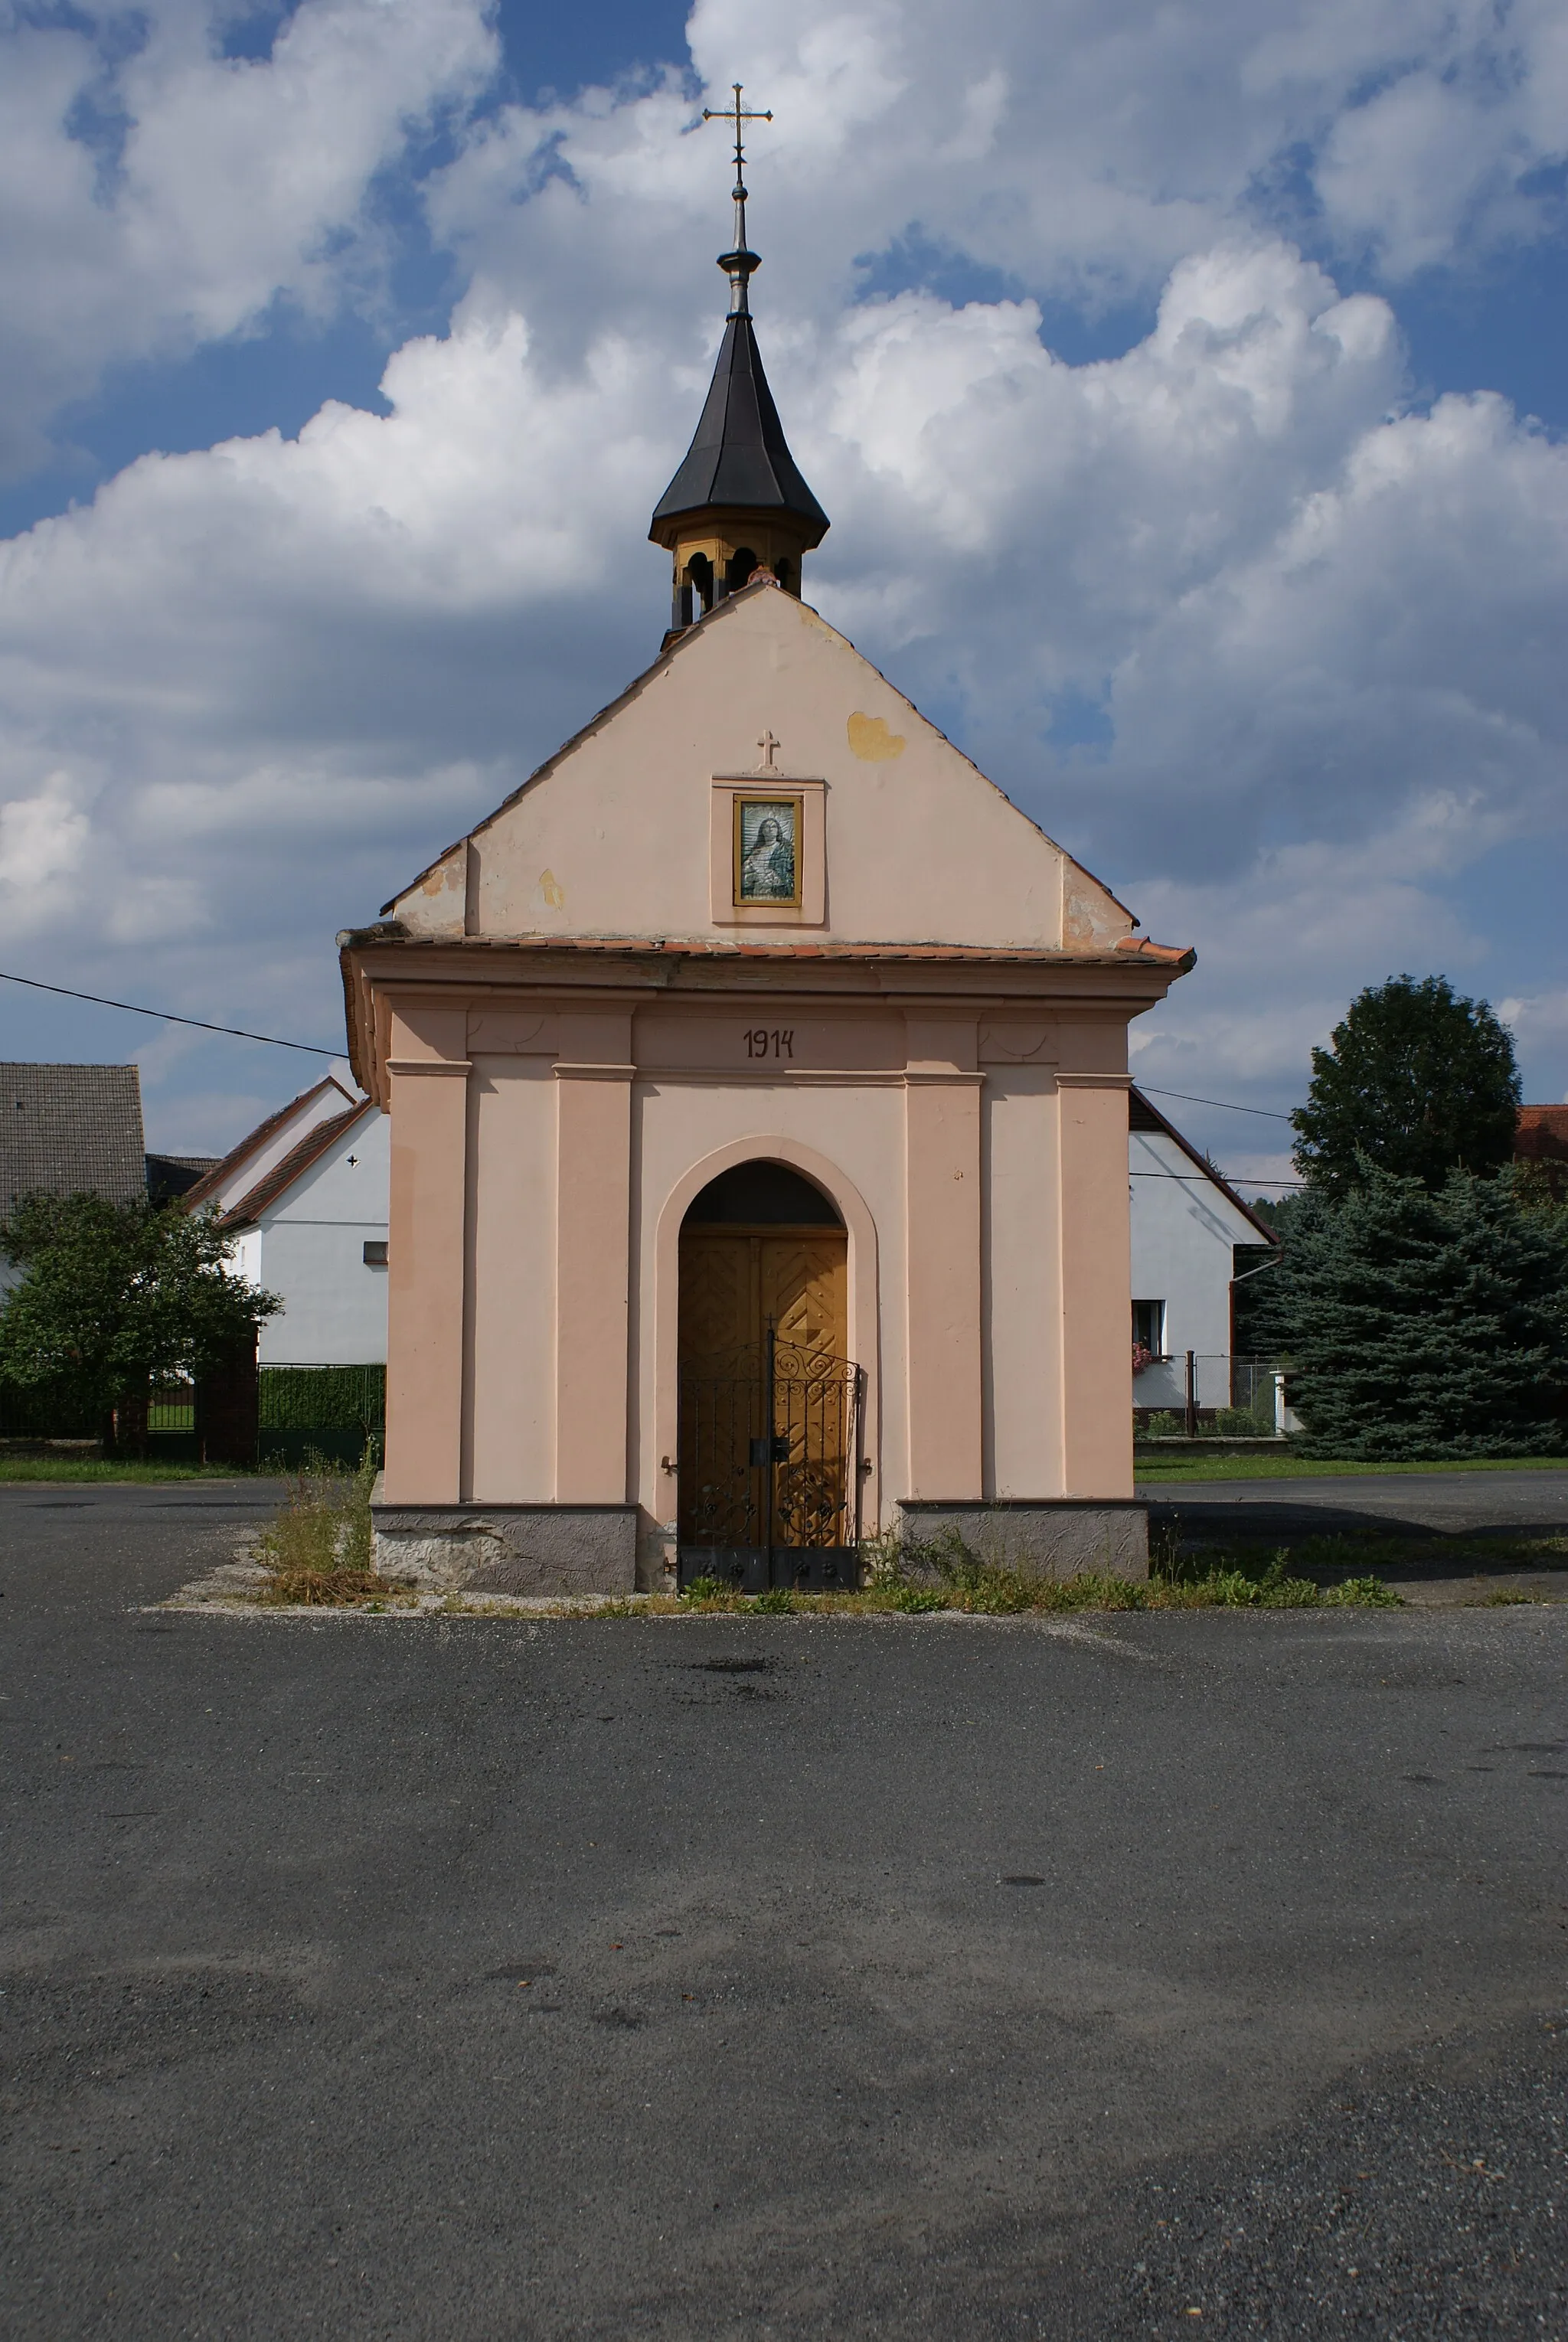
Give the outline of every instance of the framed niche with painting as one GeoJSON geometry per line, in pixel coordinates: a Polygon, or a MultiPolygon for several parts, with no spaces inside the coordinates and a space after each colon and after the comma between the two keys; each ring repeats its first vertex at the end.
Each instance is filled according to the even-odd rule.
{"type": "Polygon", "coordinates": [[[801,872],[804,803],[801,795],[771,791],[765,794],[736,794],[734,802],[733,904],[737,907],[761,908],[769,906],[799,909],[802,902],[801,872]]]}

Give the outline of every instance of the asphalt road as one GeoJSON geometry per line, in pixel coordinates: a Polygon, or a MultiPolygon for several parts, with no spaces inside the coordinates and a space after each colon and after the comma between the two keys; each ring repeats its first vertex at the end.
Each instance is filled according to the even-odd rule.
{"type": "Polygon", "coordinates": [[[1568,1471],[1520,1469],[1350,1476],[1208,1483],[1139,1481],[1139,1491],[1160,1516],[1169,1512],[1180,1519],[1183,1536],[1268,1537],[1343,1533],[1434,1530],[1453,1534],[1518,1533],[1568,1526],[1568,1471]]]}
{"type": "Polygon", "coordinates": [[[260,1490],[0,1491],[7,1880],[3,1944],[7,2114],[0,2310],[7,2337],[511,2340],[514,2337],[1568,2337],[1563,2172],[1568,1616],[1545,1608],[1386,1614],[1162,1614],[1054,1622],[315,1620],[150,1614],[143,1608],[216,1558],[260,1490]]]}

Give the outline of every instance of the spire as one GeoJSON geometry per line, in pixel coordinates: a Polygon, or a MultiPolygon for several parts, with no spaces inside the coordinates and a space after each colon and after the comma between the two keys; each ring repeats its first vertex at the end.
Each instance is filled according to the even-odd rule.
{"type": "Polygon", "coordinates": [[[751,120],[773,121],[773,111],[753,112],[742,108],[742,85],[732,85],[734,102],[732,109],[704,110],[704,122],[721,118],[734,124],[734,249],[719,257],[718,264],[730,276],[732,297],[731,316],[749,315],[748,287],[750,276],[760,265],[759,257],[747,248],[745,206],[749,195],[744,181],[743,123],[751,120]]]}
{"type": "Polygon", "coordinates": [[[762,363],[749,308],[749,281],[761,263],[747,241],[743,124],[774,115],[743,109],[741,85],[734,85],[732,108],[704,111],[704,120],[723,119],[734,125],[734,246],[717,261],[729,278],[732,300],[713,380],[692,445],[654,514],[649,535],[674,555],[674,598],[671,638],[763,567],[788,590],[798,591],[801,557],[821,541],[830,525],[790,454],[762,363]]]}
{"type": "Polygon", "coordinates": [[[690,449],[654,513],[655,541],[662,523],[718,506],[750,512],[788,514],[814,530],[810,544],[817,544],[830,525],[791,455],[764,368],[751,317],[744,310],[729,316],[710,389],[690,449]]]}

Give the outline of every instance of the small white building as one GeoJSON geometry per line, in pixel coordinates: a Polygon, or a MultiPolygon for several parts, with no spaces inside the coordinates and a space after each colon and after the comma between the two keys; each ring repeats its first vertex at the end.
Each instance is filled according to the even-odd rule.
{"type": "Polygon", "coordinates": [[[196,1208],[215,1204],[232,1237],[234,1265],[250,1282],[282,1296],[285,1310],[262,1325],[258,1353],[261,1366],[381,1365],[386,1357],[389,1160],[388,1125],[380,1110],[329,1076],[262,1124],[191,1191],[186,1202],[196,1208]]]}
{"type": "Polygon", "coordinates": [[[1129,1169],[1135,1408],[1183,1412],[1187,1402],[1186,1352],[1193,1353],[1196,1405],[1204,1411],[1227,1406],[1244,1396],[1233,1389],[1233,1297],[1236,1246],[1277,1246],[1277,1237],[1205,1159],[1134,1086],[1129,1096],[1129,1169]]]}

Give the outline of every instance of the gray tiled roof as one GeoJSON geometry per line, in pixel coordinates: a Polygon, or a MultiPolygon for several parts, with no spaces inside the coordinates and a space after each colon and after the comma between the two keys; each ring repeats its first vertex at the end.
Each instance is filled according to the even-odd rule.
{"type": "Polygon", "coordinates": [[[28,1192],[95,1192],[116,1202],[128,1202],[145,1194],[145,1146],[138,1068],[134,1065],[0,1063],[0,1215],[28,1192]]]}
{"type": "Polygon", "coordinates": [[[161,1204],[185,1195],[196,1182],[215,1168],[220,1159],[210,1156],[178,1156],[163,1153],[149,1153],[145,1158],[147,1192],[151,1202],[161,1204]]]}

